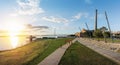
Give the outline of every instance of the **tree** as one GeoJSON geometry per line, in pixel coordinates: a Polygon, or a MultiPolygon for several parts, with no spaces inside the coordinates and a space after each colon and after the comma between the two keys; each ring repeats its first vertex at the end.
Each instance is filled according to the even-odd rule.
{"type": "Polygon", "coordinates": [[[102,31],[98,29],[99,30],[94,31],[93,36],[97,38],[102,38],[103,36],[102,31]]]}
{"type": "Polygon", "coordinates": [[[83,33],[84,38],[85,37],[89,37],[89,32],[87,31],[83,33]]]}
{"type": "Polygon", "coordinates": [[[100,28],[101,31],[104,32],[108,30],[107,28],[103,26],[103,27],[100,28]]]}
{"type": "Polygon", "coordinates": [[[106,41],[107,43],[106,38],[110,37],[110,32],[103,32],[104,40],[106,44],[106,41]]]}
{"type": "Polygon", "coordinates": [[[104,31],[103,36],[106,38],[110,37],[110,32],[105,32],[104,31]]]}

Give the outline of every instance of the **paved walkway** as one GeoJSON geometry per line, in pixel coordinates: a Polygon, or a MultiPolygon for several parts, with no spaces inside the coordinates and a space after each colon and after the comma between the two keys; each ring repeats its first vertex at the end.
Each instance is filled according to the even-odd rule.
{"type": "Polygon", "coordinates": [[[99,53],[104,56],[109,58],[114,61],[120,64],[120,53],[118,53],[105,49],[101,48],[98,46],[94,45],[90,43],[87,43],[91,41],[90,40],[86,41],[84,39],[80,38],[76,38],[78,41],[79,42],[84,45],[99,53]]]}
{"type": "MultiPolygon", "coordinates": [[[[43,61],[38,64],[39,65],[58,65],[58,64],[60,61],[66,50],[71,44],[72,43],[68,43],[59,48],[50,55],[43,60],[43,61]]],[[[75,40],[71,41],[74,42],[75,42],[75,40]]]]}
{"type": "MultiPolygon", "coordinates": [[[[120,53],[118,53],[105,49],[101,48],[95,44],[90,42],[91,41],[93,40],[89,40],[87,41],[81,38],[77,38],[72,41],[73,43],[76,41],[77,41],[86,46],[97,52],[106,57],[109,58],[114,61],[120,64],[120,53]],[[88,43],[89,42],[91,43],[88,43]],[[94,45],[93,46],[93,44],[94,44],[94,45]]],[[[43,61],[38,64],[39,65],[58,65],[62,57],[67,49],[71,44],[72,43],[68,43],[59,48],[50,55],[43,60],[43,61]]],[[[97,43],[97,42],[96,41],[96,43],[97,43]]]]}

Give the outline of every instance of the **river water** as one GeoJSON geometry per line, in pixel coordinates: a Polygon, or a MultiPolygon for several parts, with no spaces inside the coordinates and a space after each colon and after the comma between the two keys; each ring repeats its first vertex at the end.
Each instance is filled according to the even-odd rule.
{"type": "MultiPolygon", "coordinates": [[[[24,36],[10,36],[12,37],[8,36],[0,36],[0,51],[13,49],[24,45],[29,43],[30,42],[29,37],[28,35],[24,36]]],[[[37,37],[32,39],[34,40],[38,38],[48,37],[49,38],[57,38],[57,36],[51,35],[46,36],[42,35],[44,36],[39,35],[34,37],[37,37]]]]}
{"type": "Polygon", "coordinates": [[[22,36],[20,37],[16,36],[12,37],[6,36],[3,37],[4,36],[0,37],[0,51],[7,50],[8,50],[22,46],[28,43],[28,40],[26,36],[22,36]]]}

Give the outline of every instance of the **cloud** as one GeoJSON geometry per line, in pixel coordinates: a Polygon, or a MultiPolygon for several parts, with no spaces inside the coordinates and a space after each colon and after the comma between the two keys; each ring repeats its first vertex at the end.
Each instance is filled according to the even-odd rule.
{"type": "Polygon", "coordinates": [[[57,23],[62,23],[60,22],[65,23],[69,22],[70,21],[65,18],[63,18],[51,16],[49,17],[42,17],[43,20],[52,22],[57,23]]]}
{"type": "Polygon", "coordinates": [[[34,26],[31,28],[42,29],[48,29],[50,27],[46,26],[34,26]]]}
{"type": "Polygon", "coordinates": [[[44,13],[44,10],[42,8],[41,9],[39,5],[40,1],[38,0],[17,0],[17,1],[19,8],[17,10],[17,14],[22,15],[32,15],[37,14],[44,13]]]}
{"type": "Polygon", "coordinates": [[[65,23],[66,27],[68,24],[68,22],[77,21],[75,20],[80,20],[82,18],[88,18],[89,16],[89,14],[87,13],[80,13],[76,14],[75,16],[73,16],[69,19],[68,19],[61,17],[49,16],[45,16],[41,18],[43,20],[56,23],[65,23]]]}
{"type": "Polygon", "coordinates": [[[74,20],[78,20],[82,18],[82,17],[87,18],[88,18],[89,14],[87,13],[79,13],[74,16],[73,17],[72,21],[74,18],[74,20]]]}
{"type": "Polygon", "coordinates": [[[83,14],[79,13],[78,14],[73,17],[73,18],[78,19],[80,19],[82,15],[83,14]]]}
{"type": "Polygon", "coordinates": [[[92,4],[92,0],[86,0],[84,1],[88,4],[92,4]]]}
{"type": "Polygon", "coordinates": [[[48,29],[50,27],[46,26],[34,26],[30,24],[26,24],[26,26],[25,24],[26,28],[30,28],[30,29],[34,28],[39,29],[48,29]]]}

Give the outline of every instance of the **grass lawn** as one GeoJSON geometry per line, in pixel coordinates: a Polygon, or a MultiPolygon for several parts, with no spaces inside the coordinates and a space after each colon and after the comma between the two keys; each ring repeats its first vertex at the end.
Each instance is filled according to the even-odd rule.
{"type": "Polygon", "coordinates": [[[46,57],[62,45],[65,44],[65,40],[71,39],[73,38],[59,38],[57,39],[52,39],[38,40],[29,44],[26,45],[12,50],[6,51],[4,51],[0,52],[0,65],[36,65],[46,57]]]}
{"type": "Polygon", "coordinates": [[[60,65],[118,65],[118,64],[103,56],[88,48],[81,44],[77,42],[74,43],[76,44],[72,44],[71,47],[68,48],[61,60],[59,64],[60,65]]]}

